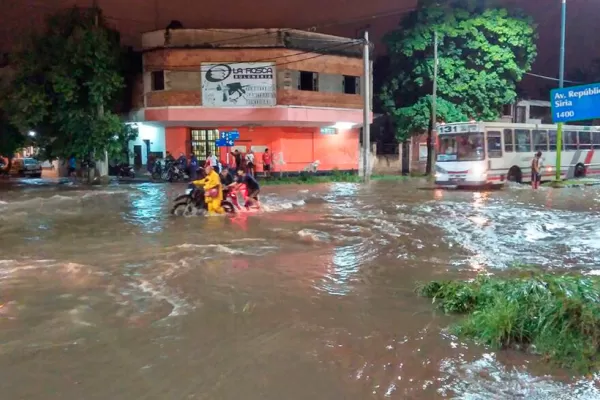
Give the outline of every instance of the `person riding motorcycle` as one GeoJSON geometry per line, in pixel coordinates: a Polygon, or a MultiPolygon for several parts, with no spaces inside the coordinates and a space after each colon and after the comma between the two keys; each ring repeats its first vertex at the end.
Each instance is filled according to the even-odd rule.
{"type": "Polygon", "coordinates": [[[223,198],[221,180],[218,174],[213,170],[212,166],[208,165],[205,167],[206,177],[202,179],[191,182],[196,186],[200,186],[204,187],[205,199],[209,213],[223,214],[225,212],[221,205],[223,198]]]}
{"type": "Polygon", "coordinates": [[[253,206],[260,209],[260,205],[258,196],[260,192],[260,186],[256,179],[249,173],[245,173],[243,169],[238,169],[237,174],[237,183],[242,189],[242,193],[245,203],[247,209],[253,206]]]}

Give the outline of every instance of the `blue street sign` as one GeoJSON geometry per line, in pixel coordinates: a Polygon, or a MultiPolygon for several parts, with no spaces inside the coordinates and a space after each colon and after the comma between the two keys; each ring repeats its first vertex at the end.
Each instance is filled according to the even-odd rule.
{"type": "Polygon", "coordinates": [[[234,140],[230,139],[226,140],[226,145],[227,147],[231,147],[234,146],[234,140]]]}
{"type": "Polygon", "coordinates": [[[218,147],[224,147],[228,146],[227,141],[226,139],[218,139],[215,141],[215,145],[218,147]]]}
{"type": "Polygon", "coordinates": [[[239,133],[239,131],[222,131],[224,132],[220,132],[220,137],[226,139],[238,140],[240,136],[239,133]]]}
{"type": "Polygon", "coordinates": [[[594,83],[594,84],[557,89],[551,90],[551,98],[552,120],[556,123],[563,122],[589,120],[591,119],[600,118],[600,83],[594,83]]]}

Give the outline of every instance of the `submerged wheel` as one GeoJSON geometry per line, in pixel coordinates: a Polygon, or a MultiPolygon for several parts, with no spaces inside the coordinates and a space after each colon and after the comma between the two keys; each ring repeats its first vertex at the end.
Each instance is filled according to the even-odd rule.
{"type": "Polygon", "coordinates": [[[576,165],[574,173],[575,178],[581,178],[585,177],[586,173],[586,170],[584,165],[580,163],[576,165]]]}
{"type": "Polygon", "coordinates": [[[508,172],[507,177],[507,181],[511,182],[522,183],[522,173],[519,167],[514,166],[513,165],[508,172]]]}
{"type": "Polygon", "coordinates": [[[199,214],[198,210],[197,209],[192,202],[184,201],[186,202],[180,202],[175,204],[172,209],[171,213],[176,216],[193,216],[199,214]]]}
{"type": "Polygon", "coordinates": [[[235,209],[235,208],[231,202],[227,201],[223,201],[221,205],[225,212],[229,214],[233,214],[236,212],[235,209]]]}

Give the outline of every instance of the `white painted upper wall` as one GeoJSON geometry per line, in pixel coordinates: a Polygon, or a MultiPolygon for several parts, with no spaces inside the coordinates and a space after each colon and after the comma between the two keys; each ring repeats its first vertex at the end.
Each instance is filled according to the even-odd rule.
{"type": "Polygon", "coordinates": [[[163,156],[166,156],[165,131],[164,127],[152,125],[145,123],[137,123],[139,134],[135,141],[130,141],[128,146],[129,154],[129,161],[130,165],[134,165],[134,146],[141,146],[142,154],[142,164],[147,165],[147,156],[148,152],[162,152],[163,156]],[[144,140],[150,140],[150,149],[148,150],[144,140]]]}

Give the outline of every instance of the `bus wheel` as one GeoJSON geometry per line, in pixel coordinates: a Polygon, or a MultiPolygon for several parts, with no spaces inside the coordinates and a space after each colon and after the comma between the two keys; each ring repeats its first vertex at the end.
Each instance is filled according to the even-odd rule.
{"type": "Polygon", "coordinates": [[[585,166],[582,164],[580,163],[576,165],[574,173],[575,178],[581,178],[585,177],[586,173],[585,166]]]}
{"type": "Polygon", "coordinates": [[[507,177],[507,181],[511,182],[522,183],[522,173],[519,167],[514,166],[513,165],[508,172],[507,177]]]}

